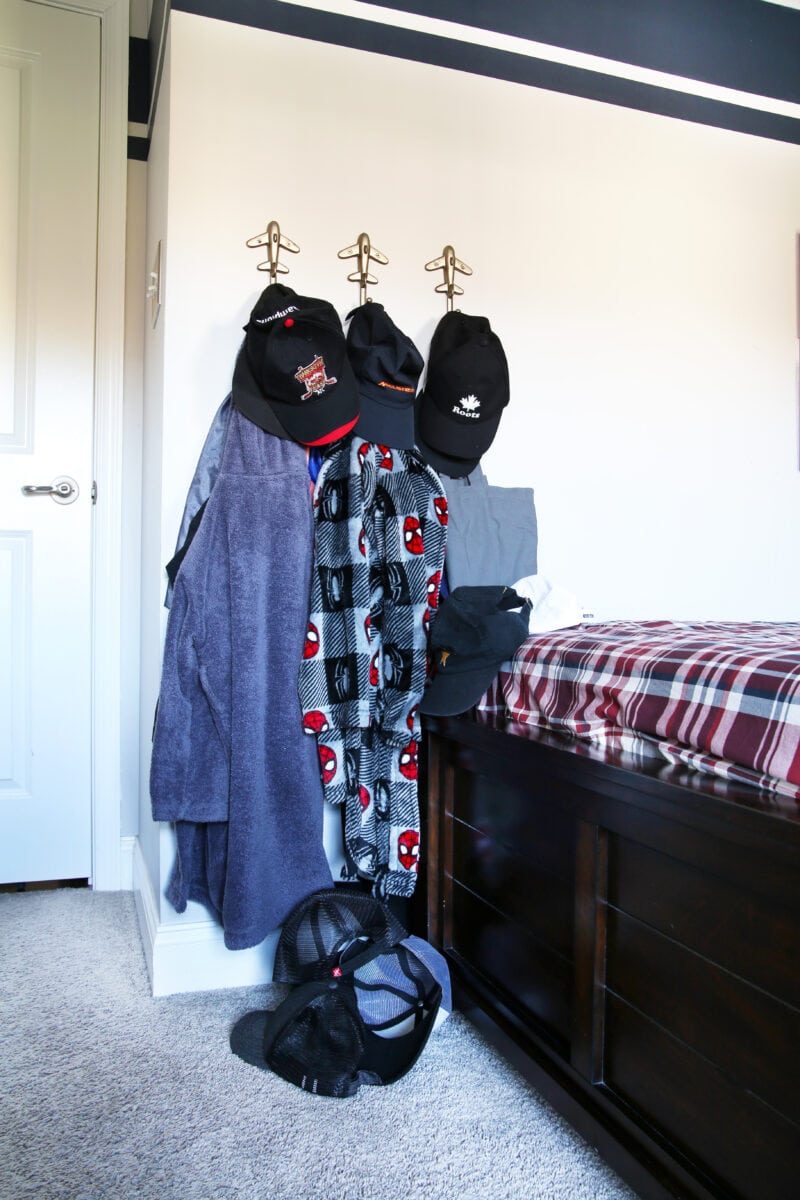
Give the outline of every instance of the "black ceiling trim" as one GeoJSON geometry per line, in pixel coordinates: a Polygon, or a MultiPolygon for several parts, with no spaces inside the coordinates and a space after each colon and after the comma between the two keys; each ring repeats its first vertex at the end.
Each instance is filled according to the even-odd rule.
{"type": "Polygon", "coordinates": [[[765,96],[800,103],[800,11],[760,0],[544,0],[524,4],[516,0],[366,0],[366,3],[497,32],[765,96]]]}
{"type": "Polygon", "coordinates": [[[131,37],[129,41],[128,122],[145,124],[148,122],[151,92],[150,79],[150,47],[147,39],[131,37]]]}
{"type": "Polygon", "coordinates": [[[127,159],[135,161],[147,161],[149,152],[149,139],[145,137],[133,136],[129,135],[127,139],[127,159]]]}
{"type": "Polygon", "coordinates": [[[719,101],[619,77],[461,41],[270,0],[173,0],[172,9],[299,37],[458,70],[730,130],[800,145],[800,119],[719,101]]]}

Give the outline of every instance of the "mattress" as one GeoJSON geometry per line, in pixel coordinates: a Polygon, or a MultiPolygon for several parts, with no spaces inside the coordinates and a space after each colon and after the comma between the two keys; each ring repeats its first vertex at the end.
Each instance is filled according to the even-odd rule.
{"type": "Polygon", "coordinates": [[[502,714],[517,726],[554,730],[605,747],[645,756],[657,756],[704,773],[749,784],[800,800],[800,623],[682,622],[660,620],[603,622],[532,635],[523,642],[512,661],[504,665],[477,710],[482,714],[502,714]]]}

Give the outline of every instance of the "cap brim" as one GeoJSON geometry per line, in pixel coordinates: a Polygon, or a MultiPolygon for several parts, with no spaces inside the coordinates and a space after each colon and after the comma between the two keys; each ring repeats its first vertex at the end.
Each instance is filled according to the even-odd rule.
{"type": "Polygon", "coordinates": [[[429,684],[423,694],[419,709],[422,714],[433,716],[452,716],[466,712],[476,704],[486,692],[500,669],[501,663],[493,666],[483,665],[474,669],[444,674],[438,673],[429,684]]]}
{"type": "MultiPolygon", "coordinates": [[[[286,440],[293,440],[305,445],[314,446],[327,445],[342,438],[353,430],[359,415],[359,403],[354,380],[343,380],[335,400],[329,395],[297,405],[291,405],[271,399],[262,390],[253,373],[243,343],[238,353],[234,369],[231,394],[234,406],[246,417],[265,431],[286,440]]],[[[349,372],[349,364],[343,369],[349,372]]]]}
{"type": "Polygon", "coordinates": [[[421,396],[418,396],[415,405],[415,444],[423,460],[439,474],[452,478],[461,478],[472,473],[479,464],[480,458],[470,458],[464,459],[441,453],[429,445],[422,436],[419,421],[421,396]]]}
{"type": "Polygon", "coordinates": [[[233,375],[231,393],[232,403],[247,419],[266,431],[284,440],[292,440],[291,436],[281,424],[254,377],[245,353],[243,343],[238,352],[233,375]]]}
{"type": "Polygon", "coordinates": [[[417,430],[428,445],[456,458],[469,458],[477,460],[490,448],[498,430],[503,410],[486,420],[463,425],[455,421],[452,416],[443,414],[430,396],[423,392],[420,397],[417,430]]]}
{"type": "Polygon", "coordinates": [[[268,1010],[248,1012],[238,1020],[231,1031],[229,1040],[231,1050],[239,1057],[252,1065],[264,1070],[269,1069],[264,1052],[264,1042],[267,1023],[273,1014],[268,1010]]]}
{"type": "Polygon", "coordinates": [[[432,995],[425,1004],[424,1012],[412,1031],[397,1037],[385,1037],[367,1028],[365,1035],[365,1049],[358,1071],[377,1076],[383,1086],[392,1084],[410,1071],[419,1058],[430,1036],[437,1018],[441,1002],[441,987],[436,984],[432,995]]]}
{"type": "Polygon", "coordinates": [[[361,410],[355,429],[355,435],[371,443],[384,445],[394,449],[411,449],[415,446],[413,406],[407,403],[395,405],[389,400],[385,403],[368,395],[362,389],[361,394],[361,410]]]}

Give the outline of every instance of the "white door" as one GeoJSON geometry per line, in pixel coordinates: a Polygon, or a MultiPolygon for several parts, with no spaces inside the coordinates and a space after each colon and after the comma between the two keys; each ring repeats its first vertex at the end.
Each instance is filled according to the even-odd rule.
{"type": "Polygon", "coordinates": [[[100,28],[92,16],[19,0],[0,0],[0,883],[89,877],[91,872],[91,610],[92,455],[100,75],[100,28]],[[77,489],[66,496],[22,490],[58,485],[67,476],[77,489]]]}

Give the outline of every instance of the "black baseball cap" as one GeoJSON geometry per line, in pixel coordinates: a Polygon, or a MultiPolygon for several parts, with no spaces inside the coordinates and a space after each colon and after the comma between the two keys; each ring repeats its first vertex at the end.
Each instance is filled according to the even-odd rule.
{"type": "Polygon", "coordinates": [[[232,402],[242,414],[268,432],[309,445],[325,445],[345,436],[353,429],[359,414],[358,388],[347,355],[344,333],[337,313],[328,301],[300,296],[286,285],[271,284],[262,292],[244,329],[246,335],[237,357],[232,384],[232,402]]]}
{"type": "Polygon", "coordinates": [[[417,405],[417,443],[424,458],[432,452],[429,462],[435,469],[456,477],[470,473],[494,440],[503,411],[510,399],[509,377],[506,356],[499,338],[492,330],[488,318],[454,311],[445,314],[434,331],[429,352],[426,380],[417,405]]]}
{"type": "Polygon", "coordinates": [[[480,700],[504,662],[510,659],[527,636],[531,604],[509,587],[501,585],[457,587],[441,601],[430,628],[429,647],[432,664],[431,677],[420,702],[420,712],[430,715],[453,715],[465,712],[480,700]]]}
{"type": "Polygon", "coordinates": [[[355,434],[365,440],[397,449],[412,449],[415,443],[414,416],[414,401],[423,366],[422,356],[409,337],[399,329],[380,303],[368,301],[348,314],[349,323],[346,340],[348,356],[356,377],[361,406],[355,434]]]}

